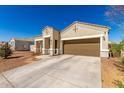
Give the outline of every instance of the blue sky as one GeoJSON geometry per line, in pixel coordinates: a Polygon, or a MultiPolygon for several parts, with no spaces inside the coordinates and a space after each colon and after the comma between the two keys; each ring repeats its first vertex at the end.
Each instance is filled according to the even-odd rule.
{"type": "Polygon", "coordinates": [[[120,41],[121,39],[121,35],[118,26],[115,25],[108,21],[109,18],[105,16],[106,11],[108,11],[108,7],[110,6],[88,6],[84,5],[80,6],[11,6],[2,6],[1,4],[0,9],[0,41],[7,41],[11,39],[12,37],[19,38],[24,38],[33,37],[38,35],[41,34],[42,29],[46,26],[52,26],[60,30],[62,30],[63,29],[74,21],[79,21],[91,23],[103,25],[111,27],[111,30],[109,34],[109,40],[112,41],[120,41]]]}

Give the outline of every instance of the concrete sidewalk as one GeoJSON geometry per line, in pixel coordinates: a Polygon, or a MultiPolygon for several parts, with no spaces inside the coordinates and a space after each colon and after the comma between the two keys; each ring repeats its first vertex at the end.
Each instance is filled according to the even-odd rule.
{"type": "Polygon", "coordinates": [[[59,55],[61,56],[48,57],[44,58],[41,60],[37,62],[26,65],[3,73],[0,76],[0,87],[9,87],[26,88],[32,88],[30,87],[37,88],[76,88],[97,88],[101,87],[101,67],[100,58],[96,57],[77,56],[73,55],[59,55]]]}

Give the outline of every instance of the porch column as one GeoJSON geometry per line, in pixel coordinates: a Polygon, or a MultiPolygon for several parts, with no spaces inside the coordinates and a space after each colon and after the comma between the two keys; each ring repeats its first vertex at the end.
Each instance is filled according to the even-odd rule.
{"type": "Polygon", "coordinates": [[[62,53],[63,55],[63,42],[64,41],[60,40],[60,51],[59,49],[61,55],[62,53]]]}
{"type": "Polygon", "coordinates": [[[45,38],[43,38],[43,43],[42,54],[45,54],[45,38]]]}
{"type": "Polygon", "coordinates": [[[54,55],[54,41],[53,37],[50,37],[50,48],[49,49],[51,57],[52,56],[54,55]]]}

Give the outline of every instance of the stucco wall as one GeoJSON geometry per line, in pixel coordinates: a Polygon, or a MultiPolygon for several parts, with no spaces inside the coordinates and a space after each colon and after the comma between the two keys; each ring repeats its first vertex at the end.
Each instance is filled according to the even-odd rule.
{"type": "MultiPolygon", "coordinates": [[[[55,50],[55,40],[57,40],[57,50],[56,48],[57,54],[60,54],[60,50],[59,52],[60,48],[60,32],[54,29],[53,34],[53,49],[55,50]]],[[[54,52],[55,52],[56,51],[54,51],[54,52]]]]}
{"type": "Polygon", "coordinates": [[[50,38],[50,48],[52,48],[52,43],[51,45],[52,41],[53,35],[52,37],[53,32],[53,28],[51,27],[46,27],[45,29],[44,27],[43,34],[43,48],[45,48],[45,38],[50,38]]]}
{"type": "Polygon", "coordinates": [[[59,49],[60,45],[60,35],[59,31],[54,31],[53,34],[53,41],[54,39],[53,44],[53,48],[55,48],[55,40],[57,40],[57,46],[59,49]]]}
{"type": "Polygon", "coordinates": [[[85,36],[94,35],[99,35],[105,33],[100,30],[93,28],[90,27],[85,25],[79,24],[75,24],[73,25],[69,28],[62,32],[61,33],[61,39],[66,38],[72,37],[70,38],[75,37],[85,36]],[[76,30],[75,31],[75,29],[76,29],[76,30]]]}
{"type": "Polygon", "coordinates": [[[109,42],[108,37],[108,31],[106,31],[105,33],[104,31],[103,43],[103,49],[108,49],[108,40],[109,42]]]}

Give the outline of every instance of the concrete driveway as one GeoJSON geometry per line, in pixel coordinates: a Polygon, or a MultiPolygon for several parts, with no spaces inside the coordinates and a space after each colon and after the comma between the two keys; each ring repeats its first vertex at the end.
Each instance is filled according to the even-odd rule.
{"type": "Polygon", "coordinates": [[[0,87],[11,87],[32,88],[30,87],[36,88],[40,88],[38,87],[45,88],[43,87],[48,88],[88,88],[88,87],[92,88],[96,88],[101,87],[101,67],[100,58],[96,57],[77,56],[73,55],[62,55],[58,56],[48,56],[50,57],[43,56],[42,60],[41,60],[37,62],[33,63],[20,67],[13,69],[4,73],[0,74],[0,87]]]}

